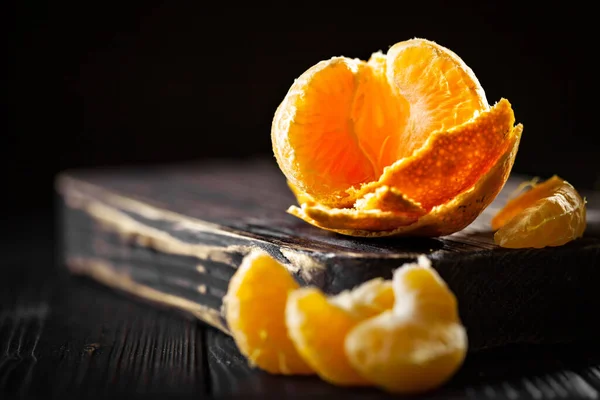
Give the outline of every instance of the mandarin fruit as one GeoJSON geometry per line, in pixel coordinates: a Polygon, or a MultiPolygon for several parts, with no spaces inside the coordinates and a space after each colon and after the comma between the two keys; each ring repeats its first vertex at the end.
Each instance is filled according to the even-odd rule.
{"type": "Polygon", "coordinates": [[[274,155],[301,207],[291,206],[288,212],[318,227],[353,236],[384,236],[408,234],[434,236],[452,233],[463,228],[475,219],[501,189],[512,167],[522,130],[522,125],[514,126],[515,120],[510,103],[503,98],[490,109],[481,85],[469,67],[452,51],[431,41],[420,39],[413,39],[393,45],[386,54],[375,52],[368,62],[344,57],[336,57],[320,62],[303,73],[294,83],[275,113],[271,133],[274,155]],[[457,205],[454,200],[474,190],[468,199],[486,199],[457,205]],[[464,210],[460,220],[446,221],[458,205],[464,210]],[[485,185],[479,184],[491,174],[497,175],[485,185]]]}
{"type": "Polygon", "coordinates": [[[352,290],[345,291],[335,296],[328,297],[316,288],[310,287],[298,289],[289,295],[286,310],[286,321],[289,335],[301,355],[323,380],[334,384],[347,386],[354,385],[368,385],[369,382],[356,373],[346,358],[344,347],[344,340],[346,335],[356,324],[365,319],[392,308],[394,301],[394,296],[391,282],[378,278],[366,282],[352,290]]]}
{"type": "Polygon", "coordinates": [[[344,347],[348,362],[362,377],[388,391],[398,393],[418,393],[436,388],[451,378],[463,363],[467,350],[467,335],[458,315],[456,298],[430,264],[426,257],[420,256],[417,264],[406,264],[394,272],[393,283],[395,303],[392,309],[358,323],[346,336],[344,347]]]}
{"type": "Polygon", "coordinates": [[[242,354],[247,357],[250,363],[273,374],[313,374],[312,370],[304,361],[296,350],[287,333],[284,316],[288,294],[299,287],[297,283],[284,266],[266,254],[259,252],[255,252],[246,256],[230,281],[224,301],[224,307],[227,324],[234,339],[242,354]]]}
{"type": "Polygon", "coordinates": [[[511,200],[492,218],[492,228],[497,231],[494,236],[495,243],[502,247],[513,248],[542,248],[548,246],[559,246],[578,238],[582,236],[586,227],[586,212],[585,201],[571,184],[556,175],[542,183],[534,185],[531,189],[511,200]]]}

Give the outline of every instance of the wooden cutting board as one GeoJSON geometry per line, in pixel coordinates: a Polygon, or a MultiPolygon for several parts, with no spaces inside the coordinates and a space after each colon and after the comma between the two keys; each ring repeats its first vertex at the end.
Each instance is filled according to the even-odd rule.
{"type": "Polygon", "coordinates": [[[493,204],[470,226],[461,232],[447,237],[427,239],[398,238],[378,239],[350,238],[316,228],[284,212],[294,200],[278,167],[270,160],[241,161],[65,172],[57,180],[57,189],[61,197],[60,214],[64,262],[73,273],[85,275],[141,299],[178,310],[228,332],[220,307],[229,281],[245,254],[256,248],[263,249],[285,264],[301,283],[315,285],[332,295],[374,277],[390,278],[394,269],[422,254],[427,255],[458,298],[461,317],[468,331],[471,350],[517,343],[552,343],[599,338],[600,330],[595,321],[600,314],[600,234],[600,210],[597,193],[588,194],[588,229],[584,238],[558,248],[510,250],[495,246],[488,222],[521,180],[513,177],[493,204]]]}

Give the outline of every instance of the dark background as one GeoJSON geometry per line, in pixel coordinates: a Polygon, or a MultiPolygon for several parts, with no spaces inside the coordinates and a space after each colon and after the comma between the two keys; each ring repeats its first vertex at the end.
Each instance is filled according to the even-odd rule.
{"type": "Polygon", "coordinates": [[[476,72],[491,104],[504,96],[512,102],[517,120],[526,126],[514,171],[547,177],[557,173],[580,188],[600,187],[599,149],[588,130],[576,124],[575,108],[578,59],[576,20],[578,11],[575,4],[526,8],[518,3],[481,2],[462,6],[455,2],[422,3],[394,2],[394,8],[367,9],[377,3],[341,4],[336,8],[307,3],[269,7],[197,2],[150,2],[120,2],[118,6],[35,2],[3,3],[2,15],[9,18],[7,70],[4,81],[8,113],[0,142],[0,163],[5,179],[3,201],[8,203],[11,216],[33,211],[49,212],[52,204],[52,182],[56,173],[67,168],[202,159],[212,157],[272,156],[269,133],[272,115],[294,79],[316,62],[338,54],[366,59],[374,51],[386,49],[397,42],[414,37],[428,38],[455,51],[476,72]]]}
{"type": "MultiPolygon", "coordinates": [[[[23,390],[52,397],[63,392],[101,395],[105,391],[144,391],[190,393],[198,399],[207,380],[189,378],[202,372],[172,367],[186,364],[172,354],[198,359],[174,350],[191,338],[220,337],[213,331],[115,295],[101,286],[65,276],[62,260],[52,265],[55,248],[52,237],[53,178],[66,168],[181,161],[223,157],[272,156],[269,131],[272,115],[295,78],[318,61],[336,55],[364,58],[397,42],[414,37],[429,38],[455,51],[475,71],[491,102],[508,97],[525,129],[514,171],[545,177],[558,173],[580,188],[600,190],[600,147],[596,144],[597,124],[582,125],[582,115],[576,115],[576,79],[586,55],[597,53],[593,45],[583,52],[581,29],[594,30],[597,24],[588,22],[593,12],[579,2],[506,2],[410,1],[342,3],[335,7],[322,3],[290,2],[268,7],[250,3],[241,8],[233,2],[180,1],[102,2],[47,2],[32,0],[0,0],[0,30],[3,47],[0,56],[0,214],[0,395],[23,390]],[[155,330],[166,333],[148,341],[155,330]],[[169,362],[169,368],[155,368],[161,362],[169,362]],[[149,379],[138,371],[152,371],[149,379]],[[147,368],[137,362],[154,364],[147,368]]],[[[464,384],[466,397],[487,396],[498,398],[508,389],[522,397],[554,390],[554,398],[588,388],[582,382],[599,382],[588,365],[597,365],[597,344],[579,350],[551,348],[539,354],[505,350],[471,360],[471,366],[462,369],[457,388],[464,384]]],[[[247,374],[248,368],[231,341],[215,364],[230,366],[224,372],[245,378],[225,389],[296,390],[294,386],[247,374]]],[[[591,90],[597,79],[586,81],[583,87],[591,90]]],[[[215,347],[214,340],[203,347],[215,347]]]]}

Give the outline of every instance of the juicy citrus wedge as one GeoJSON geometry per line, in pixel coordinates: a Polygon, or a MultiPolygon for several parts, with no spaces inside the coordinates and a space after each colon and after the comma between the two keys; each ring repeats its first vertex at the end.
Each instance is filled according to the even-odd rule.
{"type": "Polygon", "coordinates": [[[419,393],[436,388],[451,378],[463,363],[467,350],[467,337],[458,315],[456,299],[450,290],[431,266],[428,258],[420,257],[417,264],[406,264],[395,271],[393,280],[395,304],[391,310],[385,311],[356,325],[346,336],[344,345],[347,358],[350,364],[361,376],[386,390],[396,393],[419,393]]]}
{"type": "Polygon", "coordinates": [[[290,295],[286,310],[286,321],[290,337],[296,345],[297,350],[322,379],[337,385],[368,385],[369,382],[356,373],[347,361],[344,351],[344,341],[346,334],[361,320],[354,317],[343,309],[329,302],[326,296],[316,288],[309,287],[297,290],[290,295]]]}
{"type": "Polygon", "coordinates": [[[348,386],[368,385],[369,382],[356,373],[346,358],[344,347],[344,340],[347,333],[362,320],[377,315],[383,311],[391,308],[395,302],[391,282],[380,279],[374,279],[363,284],[351,291],[342,292],[336,296],[328,297],[322,293],[319,289],[311,287],[298,289],[289,295],[286,310],[286,319],[289,335],[301,355],[323,380],[339,385],[348,386]]]}
{"type": "MultiPolygon", "coordinates": [[[[476,186],[507,153],[514,158],[522,128],[516,129],[513,111],[509,102],[503,98],[490,109],[481,85],[469,67],[453,52],[433,42],[422,39],[413,39],[393,45],[387,54],[375,53],[368,62],[344,57],[336,57],[316,64],[297,79],[276,111],[273,121],[271,136],[275,157],[301,207],[292,207],[287,211],[314,225],[348,235],[361,236],[410,234],[418,228],[418,221],[433,212],[438,215],[447,213],[439,210],[458,196],[476,186]]],[[[506,178],[512,165],[512,161],[501,163],[507,170],[499,174],[506,178]]],[[[469,214],[477,216],[485,207],[473,205],[469,214]]],[[[495,179],[498,188],[491,191],[497,193],[506,181],[495,179]]],[[[426,234],[434,230],[420,230],[426,234]]]]}
{"type": "Polygon", "coordinates": [[[232,335],[242,354],[247,357],[250,363],[273,374],[313,374],[312,370],[300,356],[288,336],[284,316],[288,294],[299,287],[296,282],[284,266],[266,254],[256,252],[245,257],[242,263],[230,281],[224,302],[226,320],[232,335]]]}
{"type": "Polygon", "coordinates": [[[542,248],[548,246],[559,246],[578,238],[582,236],[586,227],[586,213],[585,202],[573,186],[557,176],[553,177],[527,191],[508,202],[504,208],[492,219],[492,228],[497,231],[494,236],[495,244],[509,248],[542,248]]]}

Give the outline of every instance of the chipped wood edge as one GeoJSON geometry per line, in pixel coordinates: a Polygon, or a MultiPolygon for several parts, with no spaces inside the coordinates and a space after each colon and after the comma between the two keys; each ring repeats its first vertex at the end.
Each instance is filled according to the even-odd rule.
{"type": "Polygon", "coordinates": [[[177,296],[164,293],[142,284],[136,282],[128,275],[122,272],[106,261],[97,259],[76,257],[67,258],[67,266],[75,274],[88,276],[105,285],[118,290],[135,295],[137,297],[159,304],[175,308],[179,310],[183,311],[229,335],[229,331],[223,320],[222,314],[211,308],[177,296]]]}

